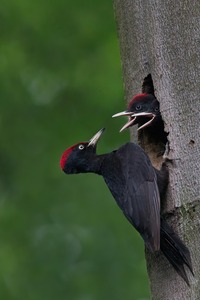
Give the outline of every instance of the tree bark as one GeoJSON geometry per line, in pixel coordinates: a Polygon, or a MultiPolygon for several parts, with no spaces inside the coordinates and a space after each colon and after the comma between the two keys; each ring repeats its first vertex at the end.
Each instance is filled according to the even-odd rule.
{"type": "Polygon", "coordinates": [[[200,85],[199,81],[200,75],[200,62],[199,58],[200,40],[200,0],[188,1],[189,0],[178,1],[169,0],[163,1],[153,0],[149,1],[131,0],[114,0],[114,6],[119,37],[126,98],[128,103],[134,94],[140,93],[143,80],[150,72],[153,79],[156,96],[160,103],[161,114],[165,123],[165,130],[169,132],[168,139],[170,147],[170,157],[175,160],[170,169],[170,176],[166,202],[164,208],[164,213],[168,221],[186,244],[190,250],[194,269],[194,277],[187,272],[191,286],[189,287],[167,262],[163,255],[153,256],[147,253],[147,267],[150,280],[152,299],[157,300],[175,299],[190,300],[200,299],[200,206],[200,85]]]}

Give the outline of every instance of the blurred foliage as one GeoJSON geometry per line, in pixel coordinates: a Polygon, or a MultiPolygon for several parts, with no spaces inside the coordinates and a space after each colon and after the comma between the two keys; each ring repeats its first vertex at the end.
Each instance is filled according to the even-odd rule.
{"type": "Polygon", "coordinates": [[[99,144],[98,153],[108,152],[129,140],[128,131],[120,135],[118,131],[124,120],[111,119],[112,114],[124,109],[122,80],[118,45],[112,3],[108,1],[95,1],[89,0],[84,3],[80,0],[70,1],[56,0],[48,1],[2,0],[0,14],[1,49],[0,54],[0,92],[1,96],[0,123],[1,136],[0,157],[0,185],[1,189],[0,206],[0,299],[33,300],[58,299],[81,300],[124,299],[139,300],[148,298],[148,288],[143,246],[141,239],[125,219],[115,203],[101,177],[91,174],[68,176],[61,172],[59,165],[60,156],[65,148],[76,142],[87,140],[104,125],[107,129],[99,144]]]}

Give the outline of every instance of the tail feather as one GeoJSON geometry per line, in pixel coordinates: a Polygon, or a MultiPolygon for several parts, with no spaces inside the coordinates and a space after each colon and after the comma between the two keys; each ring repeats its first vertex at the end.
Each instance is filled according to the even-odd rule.
{"type": "Polygon", "coordinates": [[[189,250],[188,249],[183,243],[178,236],[168,224],[162,219],[161,222],[161,234],[160,249],[177,272],[186,282],[189,286],[189,283],[187,275],[184,266],[185,265],[189,268],[190,272],[194,275],[192,267],[191,259],[189,250]]]}

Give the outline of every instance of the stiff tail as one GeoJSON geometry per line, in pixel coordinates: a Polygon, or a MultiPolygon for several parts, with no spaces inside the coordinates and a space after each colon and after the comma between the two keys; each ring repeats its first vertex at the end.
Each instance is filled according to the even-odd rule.
{"type": "Polygon", "coordinates": [[[194,275],[192,267],[191,259],[189,250],[188,249],[183,243],[178,236],[168,224],[163,220],[161,220],[161,232],[160,249],[177,272],[185,281],[188,285],[189,286],[190,286],[189,282],[184,266],[185,265],[187,266],[193,275],[194,275]]]}

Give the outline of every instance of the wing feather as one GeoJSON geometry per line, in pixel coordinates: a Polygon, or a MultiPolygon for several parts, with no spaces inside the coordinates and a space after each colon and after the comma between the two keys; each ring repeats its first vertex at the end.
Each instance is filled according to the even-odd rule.
{"type": "Polygon", "coordinates": [[[157,177],[153,167],[148,157],[143,150],[138,145],[131,143],[127,143],[114,152],[109,161],[113,161],[113,165],[112,174],[108,175],[108,172],[103,176],[108,186],[116,201],[131,224],[136,228],[143,238],[148,248],[153,252],[160,249],[160,197],[157,182],[157,177]]]}

